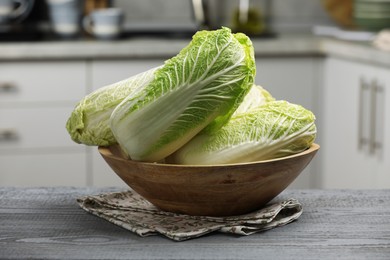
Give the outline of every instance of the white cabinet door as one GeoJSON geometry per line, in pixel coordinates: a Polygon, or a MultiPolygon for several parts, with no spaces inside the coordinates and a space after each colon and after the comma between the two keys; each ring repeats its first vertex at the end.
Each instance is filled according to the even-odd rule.
{"type": "MultiPolygon", "coordinates": [[[[90,73],[92,76],[91,81],[92,87],[92,91],[104,86],[114,83],[163,64],[165,60],[161,59],[152,59],[150,60],[111,60],[93,61],[91,64],[91,69],[90,73]]],[[[113,171],[105,162],[104,160],[98,152],[97,147],[90,147],[88,154],[89,155],[92,167],[92,186],[114,186],[125,187],[126,185],[113,171]]]]}
{"type": "Polygon", "coordinates": [[[0,62],[0,105],[3,106],[9,104],[36,104],[36,102],[55,103],[69,101],[73,103],[85,95],[86,87],[86,66],[85,62],[75,61],[49,61],[33,62],[0,62]]]}
{"type": "Polygon", "coordinates": [[[0,62],[0,185],[25,186],[78,185],[82,186],[87,184],[87,156],[85,148],[73,142],[65,128],[66,122],[74,106],[87,92],[87,80],[86,61],[25,61],[21,62],[0,62]]]}
{"type": "Polygon", "coordinates": [[[84,186],[87,184],[86,153],[82,150],[75,149],[71,151],[43,150],[44,151],[36,150],[33,152],[21,152],[17,153],[7,152],[9,153],[0,152],[0,186],[22,186],[26,187],[51,186],[84,186]]]}
{"type": "Polygon", "coordinates": [[[20,106],[0,108],[0,151],[20,149],[21,150],[39,148],[65,148],[75,147],[78,145],[72,141],[65,127],[67,119],[68,119],[73,109],[71,106],[46,106],[37,104],[34,106],[20,106]]]}
{"type": "Polygon", "coordinates": [[[99,153],[97,147],[90,147],[87,155],[91,158],[92,172],[93,173],[91,182],[93,186],[100,187],[110,186],[121,187],[125,188],[128,185],[118,177],[116,173],[112,170],[99,153]]]}
{"type": "Polygon", "coordinates": [[[321,71],[321,65],[322,59],[309,57],[305,58],[294,57],[290,58],[278,58],[280,57],[264,58],[261,57],[256,59],[257,72],[256,75],[256,83],[268,90],[277,99],[286,100],[293,103],[299,104],[309,109],[313,110],[317,110],[315,99],[316,101],[317,88],[321,71]]]}
{"type": "MultiPolygon", "coordinates": [[[[285,100],[295,104],[299,104],[312,111],[316,114],[318,110],[317,103],[317,90],[319,83],[322,63],[322,59],[309,57],[305,58],[296,57],[286,58],[271,57],[267,58],[261,57],[256,59],[256,66],[257,70],[256,77],[256,84],[260,85],[270,92],[277,100],[285,100]]],[[[317,185],[317,178],[319,178],[316,168],[316,163],[320,153],[317,155],[307,167],[293,183],[289,188],[315,188],[317,185]]]]}
{"type": "Polygon", "coordinates": [[[373,66],[373,74],[372,78],[374,82],[373,83],[376,87],[375,95],[373,99],[375,102],[375,131],[373,152],[371,156],[375,158],[376,169],[377,169],[375,177],[375,187],[380,188],[390,188],[390,68],[386,68],[373,66]]]}
{"type": "Polygon", "coordinates": [[[385,98],[389,101],[388,94],[390,70],[383,68],[332,58],[328,58],[325,64],[324,85],[322,92],[323,105],[322,118],[323,145],[321,150],[322,158],[322,188],[389,188],[390,170],[388,161],[390,148],[388,144],[389,132],[388,114],[389,108],[385,107],[385,98]],[[382,87],[381,91],[373,89],[375,82],[382,87]]]}
{"type": "MultiPolygon", "coordinates": [[[[359,148],[359,135],[364,133],[359,132],[359,122],[366,116],[361,113],[364,104],[360,100],[360,93],[363,94],[361,87],[361,81],[365,72],[359,64],[328,58],[325,64],[325,83],[322,91],[323,105],[323,119],[322,129],[323,135],[322,158],[322,180],[323,188],[346,188],[353,187],[360,188],[373,185],[373,179],[374,165],[372,159],[366,156],[366,152],[359,148]]],[[[366,96],[361,96],[366,101],[366,96]]],[[[367,131],[363,130],[366,137],[367,131]]],[[[365,124],[365,130],[368,124],[365,124]]]]}

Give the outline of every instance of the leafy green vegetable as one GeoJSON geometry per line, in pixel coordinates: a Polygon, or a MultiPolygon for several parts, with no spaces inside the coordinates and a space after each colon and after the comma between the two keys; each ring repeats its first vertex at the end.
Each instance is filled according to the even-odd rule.
{"type": "Polygon", "coordinates": [[[155,72],[155,77],[147,86],[137,93],[130,95],[118,105],[112,114],[110,122],[113,133],[120,146],[133,160],[150,161],[160,161],[178,149],[206,127],[211,132],[218,129],[226,123],[237,108],[253,84],[255,73],[255,67],[253,47],[249,38],[242,33],[232,34],[228,27],[213,31],[201,31],[196,33],[189,45],[184,48],[178,55],[165,62],[164,66],[155,72]]]}
{"type": "Polygon", "coordinates": [[[91,93],[82,99],[76,106],[66,124],[66,128],[73,140],[78,143],[82,143],[87,145],[106,146],[117,143],[110,128],[109,119],[114,108],[131,93],[135,93],[139,91],[148,83],[153,79],[153,75],[157,68],[154,68],[147,71],[113,84],[101,88],[91,93]]]}
{"type": "Polygon", "coordinates": [[[313,113],[299,105],[289,103],[286,101],[271,101],[252,109],[247,112],[238,114],[230,119],[228,123],[220,129],[213,133],[205,134],[199,134],[168,158],[169,163],[200,165],[223,164],[249,162],[262,160],[276,158],[300,152],[308,148],[314,141],[316,134],[315,117],[313,113]]]}
{"type": "Polygon", "coordinates": [[[262,87],[258,85],[253,85],[250,90],[248,94],[244,97],[244,99],[240,105],[234,113],[233,116],[235,116],[242,113],[245,113],[266,103],[267,102],[273,101],[275,100],[269,92],[262,87]]]}

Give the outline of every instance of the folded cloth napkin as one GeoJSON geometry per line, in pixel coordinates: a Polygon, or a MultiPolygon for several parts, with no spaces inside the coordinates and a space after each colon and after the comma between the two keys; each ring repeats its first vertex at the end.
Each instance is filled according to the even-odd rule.
{"type": "Polygon", "coordinates": [[[161,234],[175,241],[181,241],[198,237],[216,231],[241,235],[248,235],[267,230],[290,223],[298,218],[302,213],[302,206],[296,199],[289,199],[269,205],[257,211],[244,215],[224,217],[193,216],[162,211],[157,208],[134,191],[130,190],[121,192],[108,193],[91,196],[78,197],[77,201],[82,209],[86,211],[142,236],[154,235],[161,234]]]}

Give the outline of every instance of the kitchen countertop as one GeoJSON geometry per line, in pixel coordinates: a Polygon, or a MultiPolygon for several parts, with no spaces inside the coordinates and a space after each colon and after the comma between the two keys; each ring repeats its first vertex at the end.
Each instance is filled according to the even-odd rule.
{"type": "Polygon", "coordinates": [[[294,197],[299,200],[303,206],[303,213],[298,220],[285,226],[248,236],[239,236],[217,233],[182,242],[175,242],[161,236],[140,237],[126,230],[88,213],[81,209],[76,202],[76,197],[119,190],[114,188],[83,188],[65,187],[43,188],[21,188],[1,187],[0,192],[0,259],[206,259],[355,259],[387,259],[390,255],[390,190],[286,190],[277,199],[294,197]]]}
{"type": "MultiPolygon", "coordinates": [[[[0,61],[30,60],[65,59],[134,59],[157,58],[169,58],[177,54],[181,49],[187,45],[190,40],[189,38],[167,38],[159,37],[155,38],[141,37],[135,37],[114,41],[100,41],[91,39],[75,40],[24,42],[6,42],[0,43],[0,61]]],[[[386,52],[376,49],[368,42],[346,41],[328,37],[320,37],[308,34],[280,34],[275,37],[265,38],[252,38],[256,55],[256,57],[315,56],[338,56],[390,67],[390,52],[386,52]]]]}

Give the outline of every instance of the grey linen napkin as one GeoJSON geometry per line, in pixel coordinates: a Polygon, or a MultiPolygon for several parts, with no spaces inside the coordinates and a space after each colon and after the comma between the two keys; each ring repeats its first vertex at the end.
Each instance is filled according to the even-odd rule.
{"type": "Polygon", "coordinates": [[[302,206],[296,199],[289,199],[271,204],[263,208],[248,214],[236,216],[223,217],[193,216],[173,213],[160,210],[142,197],[137,193],[131,190],[101,194],[97,195],[80,197],[77,201],[81,208],[86,211],[133,232],[141,236],[145,236],[161,234],[175,241],[181,241],[198,237],[216,231],[241,235],[250,235],[262,231],[285,225],[297,219],[302,213],[302,206]]]}

